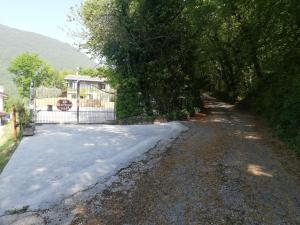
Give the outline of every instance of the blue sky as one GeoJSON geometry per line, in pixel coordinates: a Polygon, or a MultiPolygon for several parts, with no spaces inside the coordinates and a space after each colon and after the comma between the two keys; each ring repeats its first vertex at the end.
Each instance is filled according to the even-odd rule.
{"type": "Polygon", "coordinates": [[[61,29],[67,27],[74,29],[74,25],[67,22],[67,15],[70,14],[70,7],[81,4],[84,0],[0,0],[0,24],[6,25],[12,27],[23,30],[30,31],[38,33],[60,40],[64,42],[73,43],[74,39],[67,34],[67,32],[61,29]]]}

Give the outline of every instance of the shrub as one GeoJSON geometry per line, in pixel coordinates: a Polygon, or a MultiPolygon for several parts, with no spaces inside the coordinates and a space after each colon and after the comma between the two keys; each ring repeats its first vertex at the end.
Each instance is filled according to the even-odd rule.
{"type": "Polygon", "coordinates": [[[295,74],[294,75],[286,74],[273,74],[267,78],[269,79],[264,81],[260,87],[247,97],[244,101],[253,110],[265,116],[268,120],[273,128],[275,135],[279,137],[300,153],[300,82],[299,75],[295,74]]]}
{"type": "Polygon", "coordinates": [[[119,87],[118,90],[117,94],[116,109],[117,119],[122,119],[139,115],[141,115],[143,112],[140,99],[141,97],[138,90],[136,80],[134,79],[125,79],[119,87]]]}
{"type": "Polygon", "coordinates": [[[6,111],[11,113],[13,110],[13,106],[15,106],[17,113],[18,121],[20,125],[21,131],[22,129],[22,128],[29,124],[30,120],[29,110],[27,106],[28,104],[28,99],[22,98],[9,98],[5,103],[5,109],[6,111]]]}

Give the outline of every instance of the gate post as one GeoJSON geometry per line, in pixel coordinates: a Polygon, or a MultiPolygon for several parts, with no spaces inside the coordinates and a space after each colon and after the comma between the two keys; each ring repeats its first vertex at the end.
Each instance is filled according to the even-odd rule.
{"type": "Polygon", "coordinates": [[[79,112],[80,114],[79,110],[80,98],[80,82],[78,79],[77,84],[77,123],[78,125],[80,121],[79,120],[79,115],[80,117],[79,112]]]}
{"type": "Polygon", "coordinates": [[[35,123],[35,99],[36,95],[35,90],[33,83],[33,79],[30,84],[30,94],[29,105],[30,115],[29,113],[30,119],[30,123],[35,123]]]}

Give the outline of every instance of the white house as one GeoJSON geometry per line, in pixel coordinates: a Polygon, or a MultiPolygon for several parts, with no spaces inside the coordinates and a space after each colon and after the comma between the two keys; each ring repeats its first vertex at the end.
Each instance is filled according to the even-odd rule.
{"type": "Polygon", "coordinates": [[[7,116],[7,113],[4,112],[4,99],[8,96],[4,93],[4,89],[3,86],[0,86],[0,126],[2,123],[2,118],[5,116],[7,116]]]}
{"type": "Polygon", "coordinates": [[[64,79],[68,82],[67,95],[68,98],[76,98],[77,94],[77,83],[80,82],[80,98],[93,100],[94,99],[99,99],[99,95],[103,96],[105,93],[109,93],[113,92],[113,91],[108,82],[106,78],[92,77],[88,76],[76,75],[67,75],[64,79]]]}
{"type": "Polygon", "coordinates": [[[0,112],[3,112],[4,110],[4,99],[8,96],[4,93],[4,89],[3,86],[0,86],[0,112]]]}

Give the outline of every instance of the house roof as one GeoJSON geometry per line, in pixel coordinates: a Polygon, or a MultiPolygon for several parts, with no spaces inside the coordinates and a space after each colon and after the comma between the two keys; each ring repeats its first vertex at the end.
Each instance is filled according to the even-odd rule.
{"type": "Polygon", "coordinates": [[[65,80],[80,81],[96,82],[106,82],[107,80],[106,78],[92,77],[88,76],[76,75],[68,75],[64,78],[65,80]]]}
{"type": "Polygon", "coordinates": [[[9,115],[8,113],[2,112],[0,110],[0,117],[3,117],[9,115]]]}

